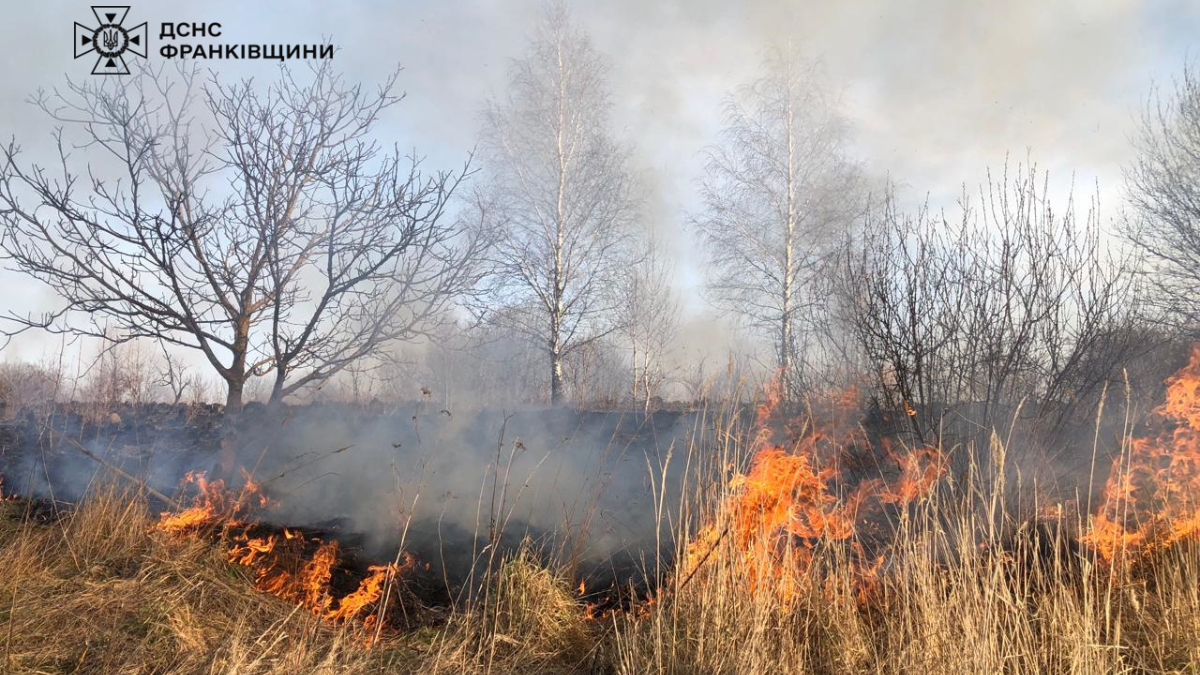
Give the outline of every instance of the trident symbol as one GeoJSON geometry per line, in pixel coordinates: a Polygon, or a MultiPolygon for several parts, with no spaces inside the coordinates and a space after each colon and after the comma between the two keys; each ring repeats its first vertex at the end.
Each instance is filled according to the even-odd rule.
{"type": "Polygon", "coordinates": [[[74,22],[74,51],[76,59],[90,53],[97,53],[97,59],[92,71],[92,75],[124,75],[129,74],[125,53],[129,52],[138,57],[145,59],[148,52],[148,24],[144,22],[132,27],[126,27],[124,23],[130,8],[126,6],[93,6],[92,11],[99,25],[93,28],[78,22],[74,22]]]}

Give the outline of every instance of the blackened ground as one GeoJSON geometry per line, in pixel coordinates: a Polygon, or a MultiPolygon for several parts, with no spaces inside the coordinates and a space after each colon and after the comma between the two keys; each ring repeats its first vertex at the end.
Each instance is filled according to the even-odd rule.
{"type": "MultiPolygon", "coordinates": [[[[232,438],[238,451],[237,464],[252,473],[274,504],[258,515],[273,526],[303,528],[338,540],[355,568],[392,560],[401,546],[422,562],[419,586],[452,596],[498,552],[509,551],[526,542],[572,565],[591,593],[614,587],[644,586],[647,579],[670,570],[681,480],[690,447],[704,454],[709,431],[702,416],[685,412],[629,413],[565,409],[445,410],[426,401],[392,406],[321,404],[269,410],[249,405],[232,437],[217,406],[122,406],[103,411],[84,405],[29,412],[0,424],[0,466],[4,490],[64,502],[76,501],[105,470],[73,443],[161,492],[186,501],[191,495],[179,485],[186,472],[213,470],[223,438],[232,438]],[[664,522],[657,522],[655,494],[661,488],[664,522]]],[[[1061,434],[1084,439],[1047,454],[1031,436],[1013,442],[1005,463],[1009,486],[1036,481],[1061,497],[1101,493],[1113,450],[1119,447],[1119,432],[1101,434],[1097,471],[1089,471],[1094,426],[1080,425],[1061,434]],[[1092,490],[1082,483],[1094,474],[1092,490]]],[[[870,415],[849,425],[867,430],[871,440],[860,446],[834,445],[847,494],[861,478],[895,479],[899,468],[876,439],[898,433],[870,415]]],[[[976,431],[977,439],[964,432],[945,446],[956,478],[988,467],[991,435],[976,431]]],[[[881,512],[857,527],[868,558],[887,546],[900,513],[881,512]]],[[[1036,513],[1050,495],[1013,492],[1014,512],[1036,513]]],[[[692,470],[704,463],[704,457],[690,457],[692,470]]]]}
{"type": "MultiPolygon", "coordinates": [[[[705,433],[700,416],[682,412],[630,413],[545,409],[502,411],[450,411],[422,402],[388,408],[331,404],[287,407],[272,411],[252,405],[242,414],[234,438],[240,467],[253,474],[273,503],[258,516],[275,526],[299,527],[339,541],[354,567],[391,560],[401,546],[430,567],[413,583],[438,586],[455,595],[472,573],[488,563],[493,541],[500,552],[526,543],[573,564],[590,589],[643,584],[647,574],[670,566],[669,559],[656,560],[656,533],[669,536],[670,522],[655,523],[654,492],[665,485],[667,511],[675,511],[687,447],[705,433]]],[[[191,495],[180,481],[189,471],[212,471],[225,434],[218,406],[121,406],[98,413],[91,407],[66,405],[52,410],[32,411],[0,424],[0,466],[5,490],[62,502],[77,501],[94,481],[113,474],[74,445],[77,441],[91,454],[161,492],[185,502],[191,495]]]]}

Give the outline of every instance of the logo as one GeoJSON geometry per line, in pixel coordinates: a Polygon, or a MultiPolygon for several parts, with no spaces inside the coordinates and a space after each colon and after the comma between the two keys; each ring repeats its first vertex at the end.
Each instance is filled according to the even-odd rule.
{"type": "Polygon", "coordinates": [[[77,22],[74,23],[74,50],[76,59],[93,52],[98,53],[98,59],[92,71],[92,75],[117,75],[130,74],[124,56],[128,52],[143,58],[147,56],[148,35],[146,21],[129,29],[122,27],[130,6],[92,6],[92,10],[99,24],[98,28],[91,28],[77,22]]]}

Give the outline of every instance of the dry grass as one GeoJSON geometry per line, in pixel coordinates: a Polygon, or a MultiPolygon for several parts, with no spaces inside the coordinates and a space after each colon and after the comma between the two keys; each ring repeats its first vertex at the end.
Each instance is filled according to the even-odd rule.
{"type": "Polygon", "coordinates": [[[421,671],[450,673],[485,672],[558,673],[601,669],[595,646],[604,633],[600,625],[591,625],[571,591],[568,580],[539,563],[528,546],[523,546],[513,558],[501,564],[488,580],[482,598],[452,619],[448,627],[438,637],[421,671]]]}
{"type": "Polygon", "coordinates": [[[0,569],[5,570],[0,591],[0,635],[5,673],[229,673],[346,672],[366,660],[364,655],[346,647],[347,637],[282,603],[253,591],[240,571],[226,564],[220,551],[201,541],[175,541],[150,533],[151,519],[143,500],[110,488],[94,492],[77,510],[44,520],[30,515],[28,502],[5,503],[4,530],[0,537],[0,569]]]}
{"type": "MultiPolygon", "coordinates": [[[[1200,546],[1182,545],[1113,569],[1089,554],[1077,554],[1064,544],[1077,524],[1061,521],[1034,527],[988,496],[999,487],[969,478],[909,510],[897,527],[891,557],[865,588],[845,544],[818,546],[812,564],[771,572],[782,576],[754,579],[729,541],[723,541],[693,576],[668,576],[655,602],[600,621],[586,620],[569,579],[543,564],[525,547],[490,573],[477,599],[442,623],[391,636],[368,650],[360,630],[330,626],[281,601],[254,591],[243,571],[226,563],[221,552],[203,541],[179,541],[151,532],[151,516],[140,497],[109,488],[97,490],[76,509],[53,518],[37,517],[24,502],[7,502],[0,527],[0,638],[4,672],[23,673],[511,673],[915,673],[1200,673],[1200,546]]],[[[710,486],[716,504],[733,487],[724,483],[710,486]]],[[[777,548],[760,552],[769,557],[788,553],[777,548]]],[[[720,453],[743,452],[735,443],[720,453]]]]}
{"type": "Polygon", "coordinates": [[[303,673],[508,672],[518,663],[524,672],[560,672],[580,662],[593,643],[593,633],[563,578],[536,564],[527,549],[497,567],[486,602],[452,617],[445,626],[386,636],[376,648],[366,648],[370,635],[358,627],[334,627],[283,601],[256,591],[244,570],[226,562],[224,552],[202,539],[179,540],[152,531],[153,519],[141,497],[109,487],[95,491],[75,509],[52,515],[33,511],[31,502],[2,502],[0,518],[0,633],[2,673],[129,673],[284,674],[303,673]]]}
{"type": "MultiPolygon", "coordinates": [[[[1133,577],[1115,580],[1096,566],[1068,571],[1066,562],[1052,562],[1036,571],[998,556],[975,556],[963,562],[947,564],[932,553],[936,543],[926,540],[901,553],[864,608],[851,587],[837,578],[831,585],[814,572],[796,584],[807,589],[784,606],[771,592],[745,592],[748,580],[738,570],[723,568],[720,559],[688,586],[670,594],[646,617],[619,620],[613,641],[617,671],[624,673],[748,673],[771,672],[812,673],[876,672],[883,673],[1200,673],[1200,559],[1194,549],[1174,551],[1133,577]],[[1079,572],[1078,580],[1064,581],[1079,572]]],[[[835,576],[844,562],[829,563],[835,576]]],[[[1017,549],[1034,544],[1027,538],[1017,549]]]]}
{"type": "MultiPolygon", "coordinates": [[[[672,579],[648,612],[618,618],[613,629],[611,660],[619,673],[909,673],[916,675],[939,673],[1200,673],[1200,546],[1192,542],[1112,566],[1071,544],[1082,523],[1061,519],[1046,522],[1009,512],[1003,500],[992,499],[1004,486],[984,483],[977,466],[953,488],[934,495],[902,514],[884,566],[874,575],[866,574],[846,542],[818,544],[808,565],[747,568],[744,554],[726,539],[689,580],[672,579]]],[[[794,551],[777,546],[753,553],[761,559],[784,559],[794,551]]],[[[1002,461],[1005,450],[995,438],[992,456],[1002,461]]],[[[727,483],[715,491],[719,502],[732,490],[727,483]]],[[[718,525],[733,514],[717,514],[718,525]]]]}

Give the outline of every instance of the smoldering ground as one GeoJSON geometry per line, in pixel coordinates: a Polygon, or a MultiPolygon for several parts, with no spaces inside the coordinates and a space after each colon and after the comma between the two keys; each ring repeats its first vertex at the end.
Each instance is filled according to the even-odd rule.
{"type": "MultiPolygon", "coordinates": [[[[272,413],[255,406],[243,414],[236,439],[237,465],[261,484],[271,503],[256,516],[273,525],[307,529],[338,540],[358,562],[391,560],[401,547],[429,565],[433,575],[453,588],[461,585],[494,545],[509,551],[526,539],[548,554],[573,565],[576,574],[593,584],[639,582],[672,566],[673,535],[678,531],[685,477],[712,468],[710,420],[700,413],[658,412],[653,414],[547,409],[449,411],[423,401],[379,411],[365,406],[330,404],[289,407],[272,413]]],[[[29,414],[3,427],[0,439],[5,490],[65,502],[76,502],[97,480],[124,480],[74,446],[77,439],[90,454],[184,503],[194,495],[180,480],[191,471],[213,472],[224,429],[217,411],[174,406],[130,406],[93,424],[68,408],[45,418],[29,414]]],[[[997,444],[1024,449],[1005,458],[1003,480],[1014,510],[1038,509],[1038,499],[1074,499],[1080,506],[1098,499],[1122,430],[1080,424],[1058,426],[1056,447],[1074,449],[1049,454],[1024,425],[1014,423],[998,436],[960,419],[961,429],[946,427],[949,471],[957,481],[973,472],[987,472],[997,444]]],[[[863,479],[895,479],[898,470],[882,447],[841,447],[838,462],[848,487],[863,479]]],[[[873,430],[870,435],[904,436],[868,413],[857,423],[873,430]]]]}
{"type": "MultiPolygon", "coordinates": [[[[353,406],[319,405],[288,408],[281,411],[248,410],[239,424],[237,465],[259,482],[272,502],[257,516],[273,525],[308,529],[337,540],[360,562],[389,560],[402,545],[453,587],[459,585],[487,552],[490,541],[509,551],[523,541],[576,566],[578,576],[599,583],[639,582],[656,568],[657,550],[668,551],[689,449],[705,431],[699,414],[662,412],[651,415],[548,409],[459,412],[419,403],[382,414],[353,406]]],[[[76,502],[97,480],[127,480],[74,447],[74,438],[99,459],[144,482],[147,487],[186,502],[193,495],[180,480],[189,472],[214,470],[222,433],[218,416],[164,406],[125,410],[93,427],[69,412],[58,412],[47,421],[28,417],[7,426],[2,448],[5,489],[61,502],[76,502]]]]}

